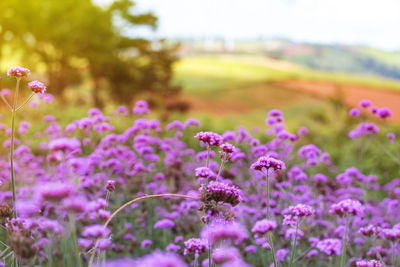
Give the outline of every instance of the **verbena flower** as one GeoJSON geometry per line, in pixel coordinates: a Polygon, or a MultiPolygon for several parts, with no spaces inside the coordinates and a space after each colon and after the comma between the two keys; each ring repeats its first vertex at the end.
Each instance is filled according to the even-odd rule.
{"type": "Polygon", "coordinates": [[[359,106],[363,108],[369,108],[367,107],[371,106],[371,101],[369,100],[363,99],[365,100],[361,100],[359,103],[359,106]]]}
{"type": "Polygon", "coordinates": [[[208,250],[208,245],[207,240],[198,238],[191,238],[184,242],[185,249],[184,250],[184,255],[193,254],[197,257],[208,250]]]}
{"type": "Polygon", "coordinates": [[[32,81],[28,83],[28,87],[32,90],[32,92],[36,93],[40,93],[41,94],[45,93],[47,88],[42,82],[35,80],[33,81],[32,81]]]}
{"type": "Polygon", "coordinates": [[[205,194],[204,192],[205,184],[202,185],[199,190],[200,195],[200,199],[204,202],[205,201],[215,201],[216,203],[220,202],[224,203],[228,203],[232,205],[233,206],[235,206],[241,202],[241,191],[236,187],[232,185],[223,182],[211,181],[209,181],[207,189],[207,193],[205,194]]]}
{"type": "Polygon", "coordinates": [[[277,225],[275,221],[267,219],[262,219],[264,220],[260,220],[255,223],[251,230],[255,235],[255,237],[261,237],[265,235],[267,233],[276,229],[277,225]]]}
{"type": "Polygon", "coordinates": [[[356,266],[359,267],[381,267],[383,266],[382,263],[376,260],[360,260],[356,262],[356,266]]]}
{"type": "Polygon", "coordinates": [[[216,174],[210,169],[206,167],[200,167],[195,169],[195,174],[196,178],[213,179],[217,178],[216,177],[216,174]]]}
{"type": "Polygon", "coordinates": [[[208,240],[212,243],[210,244],[215,244],[223,240],[231,240],[237,245],[244,241],[248,236],[247,231],[242,224],[235,222],[215,222],[203,228],[201,232],[201,238],[208,240]]]}
{"type": "Polygon", "coordinates": [[[194,137],[200,141],[210,146],[220,146],[222,142],[222,138],[219,134],[212,132],[198,132],[194,137]]]}
{"type": "Polygon", "coordinates": [[[358,216],[362,216],[364,213],[364,209],[365,209],[361,203],[357,200],[350,199],[346,199],[332,205],[329,211],[331,214],[335,214],[340,216],[353,215],[358,216]]]}
{"type": "Polygon", "coordinates": [[[159,228],[163,229],[167,228],[171,228],[175,226],[175,223],[171,220],[167,219],[163,219],[158,221],[154,224],[154,228],[159,228]]]}
{"type": "Polygon", "coordinates": [[[283,161],[276,159],[272,157],[267,156],[263,156],[259,158],[258,159],[255,163],[254,162],[251,166],[251,169],[261,171],[265,169],[266,170],[270,169],[279,170],[284,170],[286,167],[283,161]]]}
{"type": "Polygon", "coordinates": [[[341,253],[342,245],[342,241],[338,239],[334,238],[329,238],[318,242],[316,246],[319,250],[329,256],[334,255],[339,256],[341,253]]]}
{"type": "Polygon", "coordinates": [[[30,72],[30,70],[29,69],[17,66],[13,67],[11,67],[7,72],[7,76],[14,77],[25,77],[29,76],[30,72]]]}
{"type": "Polygon", "coordinates": [[[368,236],[377,235],[379,234],[381,230],[380,227],[378,227],[373,225],[369,225],[365,227],[361,227],[358,232],[362,235],[364,236],[368,236]]]}
{"type": "Polygon", "coordinates": [[[354,117],[358,117],[360,114],[360,110],[356,108],[352,108],[349,112],[349,115],[354,117]]]}
{"type": "Polygon", "coordinates": [[[295,206],[290,206],[286,212],[285,213],[283,223],[285,225],[295,225],[297,222],[299,218],[311,216],[315,212],[313,208],[311,206],[304,204],[298,204],[295,206]]]}
{"type": "Polygon", "coordinates": [[[230,262],[233,262],[241,258],[239,250],[237,248],[229,247],[220,247],[215,249],[214,249],[212,253],[212,259],[214,263],[218,264],[222,264],[230,262]]]}

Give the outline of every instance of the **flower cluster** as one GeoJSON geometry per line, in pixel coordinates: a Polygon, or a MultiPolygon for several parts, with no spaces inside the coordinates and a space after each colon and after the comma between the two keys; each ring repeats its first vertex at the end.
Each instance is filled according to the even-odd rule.
{"type": "Polygon", "coordinates": [[[277,226],[276,222],[271,220],[265,219],[261,220],[260,220],[255,223],[251,230],[255,235],[255,237],[260,237],[264,236],[267,232],[273,231],[277,226]]]}
{"type": "Polygon", "coordinates": [[[191,238],[184,242],[185,249],[184,251],[184,255],[193,254],[197,257],[201,254],[207,251],[208,243],[207,245],[207,240],[196,238],[191,238]]]}
{"type": "Polygon", "coordinates": [[[284,170],[286,167],[283,161],[276,159],[272,157],[267,156],[263,156],[259,158],[258,159],[255,163],[254,162],[251,166],[251,169],[261,171],[265,169],[266,170],[270,169],[277,170],[284,170]]]}
{"type": "Polygon", "coordinates": [[[222,143],[222,138],[220,135],[213,132],[198,132],[194,137],[205,144],[209,145],[210,146],[220,146],[222,143]]]}
{"type": "Polygon", "coordinates": [[[241,191],[236,187],[232,185],[222,182],[210,181],[208,184],[207,190],[205,193],[205,184],[202,185],[199,190],[201,200],[205,202],[208,201],[215,201],[216,203],[220,202],[224,203],[228,203],[235,206],[241,202],[241,191]]]}
{"type": "Polygon", "coordinates": [[[311,206],[304,204],[298,204],[295,206],[290,206],[286,212],[283,222],[284,225],[295,225],[298,221],[299,218],[311,216],[315,212],[313,208],[311,206]]]}
{"type": "Polygon", "coordinates": [[[352,215],[359,216],[363,216],[365,207],[359,202],[361,201],[350,199],[346,199],[332,205],[329,211],[331,214],[335,214],[341,216],[352,215]]]}

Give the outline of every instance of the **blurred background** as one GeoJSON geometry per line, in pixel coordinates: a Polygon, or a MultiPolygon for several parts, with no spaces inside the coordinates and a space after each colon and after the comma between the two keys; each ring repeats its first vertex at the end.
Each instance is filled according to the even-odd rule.
{"type": "Polygon", "coordinates": [[[400,122],[400,36],[398,32],[400,25],[400,2],[396,0],[217,0],[135,0],[23,0],[1,0],[0,5],[0,88],[12,88],[14,81],[4,74],[10,66],[19,65],[32,69],[32,78],[44,80],[48,86],[48,92],[54,95],[54,104],[47,109],[62,107],[64,113],[59,115],[67,122],[83,116],[92,105],[109,111],[122,104],[132,106],[137,99],[145,99],[159,116],[170,119],[194,116],[205,121],[207,126],[222,130],[243,125],[249,127],[263,126],[267,110],[271,108],[284,109],[288,123],[294,127],[304,124],[324,131],[331,126],[340,129],[337,118],[362,99],[370,98],[376,106],[387,106],[393,110],[393,122],[400,122]]]}

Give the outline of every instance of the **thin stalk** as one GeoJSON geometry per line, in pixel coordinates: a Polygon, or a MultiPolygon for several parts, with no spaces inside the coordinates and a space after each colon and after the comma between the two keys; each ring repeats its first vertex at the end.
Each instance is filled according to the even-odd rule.
{"type": "Polygon", "coordinates": [[[195,256],[194,265],[194,267],[198,267],[198,258],[199,257],[195,256]]]}
{"type": "Polygon", "coordinates": [[[226,155],[224,155],[221,161],[220,167],[216,178],[216,181],[218,181],[218,179],[220,176],[224,166],[224,164],[226,160],[226,155]]]}
{"type": "MultiPolygon", "coordinates": [[[[210,241],[208,241],[208,262],[209,267],[212,267],[211,254],[212,249],[210,241]]],[[[209,167],[210,155],[210,150],[211,150],[209,145],[207,143],[207,154],[206,165],[207,169],[209,167]]],[[[206,182],[204,194],[207,195],[208,185],[208,176],[206,179],[206,182]]]]}
{"type": "MultiPolygon", "coordinates": [[[[136,198],[129,201],[124,204],[115,211],[112,214],[109,219],[105,222],[104,227],[107,227],[114,217],[121,211],[130,205],[138,201],[151,198],[164,197],[176,197],[187,198],[197,200],[199,200],[199,198],[185,195],[177,194],[173,194],[168,193],[164,194],[160,194],[148,195],[136,198]]],[[[93,263],[94,257],[96,253],[98,245],[100,241],[100,238],[98,238],[94,246],[91,251],[91,256],[89,262],[88,267],[91,267],[93,263]]]]}
{"type": "Polygon", "coordinates": [[[36,93],[32,93],[25,101],[24,103],[19,106],[19,107],[15,110],[18,111],[24,107],[32,98],[35,94],[36,93]]]}
{"type": "Polygon", "coordinates": [[[275,249],[273,243],[274,241],[272,232],[270,232],[270,243],[272,255],[274,264],[274,267],[278,267],[277,261],[276,258],[275,254],[276,256],[275,249]]]}
{"type": "Polygon", "coordinates": [[[294,242],[292,246],[292,250],[289,264],[289,267],[292,267],[294,258],[295,256],[296,249],[297,243],[298,226],[299,226],[298,220],[297,219],[296,225],[296,229],[295,233],[294,242]]]}
{"type": "Polygon", "coordinates": [[[79,254],[79,250],[77,240],[76,230],[74,217],[71,215],[70,214],[69,218],[71,235],[73,244],[73,249],[75,257],[76,262],[76,266],[81,266],[81,259],[79,254]]]}
{"type": "Polygon", "coordinates": [[[269,205],[270,201],[269,198],[270,198],[269,177],[268,170],[267,168],[266,180],[267,184],[266,191],[267,202],[266,207],[267,205],[267,213],[266,215],[267,219],[270,219],[270,203],[269,205]]]}
{"type": "Polygon", "coordinates": [[[8,246],[5,250],[4,249],[0,255],[0,259],[3,258],[10,249],[8,246]]]}
{"type": "Polygon", "coordinates": [[[0,93],[0,96],[1,98],[10,110],[11,111],[12,111],[12,107],[11,106],[3,95],[3,94],[0,93]]]}
{"type": "Polygon", "coordinates": [[[391,261],[393,266],[396,266],[396,242],[392,242],[392,257],[391,261]]]}
{"type": "Polygon", "coordinates": [[[345,231],[343,239],[342,249],[340,263],[340,267],[344,267],[346,262],[346,250],[347,236],[348,224],[348,220],[346,217],[345,227],[345,231]]]}
{"type": "Polygon", "coordinates": [[[15,179],[14,166],[14,149],[15,129],[15,122],[16,108],[19,90],[19,87],[21,78],[17,78],[16,89],[15,91],[13,104],[12,111],[12,120],[11,131],[12,129],[11,138],[10,156],[11,172],[12,191],[13,205],[13,217],[17,219],[16,202],[15,179]]]}

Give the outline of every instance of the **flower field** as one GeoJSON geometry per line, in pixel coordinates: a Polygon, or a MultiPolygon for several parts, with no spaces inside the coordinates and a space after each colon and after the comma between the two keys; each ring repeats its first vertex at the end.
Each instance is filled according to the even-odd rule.
{"type": "MultiPolygon", "coordinates": [[[[27,82],[29,70],[15,66],[8,71],[8,76],[16,78],[16,90],[2,91],[2,100],[9,113],[3,114],[0,126],[4,139],[2,144],[5,152],[0,157],[1,204],[0,209],[1,228],[0,257],[2,266],[119,266],[145,266],[154,267],[207,266],[235,267],[256,266],[355,266],[359,267],[400,266],[400,179],[395,177],[383,180],[386,173],[361,173],[362,166],[349,165],[342,170],[324,147],[306,141],[313,129],[302,127],[290,132],[285,125],[284,113],[276,108],[266,113],[265,121],[260,121],[259,132],[251,132],[243,127],[218,133],[202,127],[202,122],[193,118],[168,122],[154,119],[146,101],[138,101],[133,109],[121,105],[109,115],[96,108],[88,110],[87,116],[71,121],[64,128],[50,113],[40,122],[19,120],[29,104],[41,105],[51,101],[52,96],[46,93],[46,86],[38,81],[27,82]],[[32,90],[32,95],[21,103],[17,103],[19,90],[32,90]],[[34,124],[41,124],[43,129],[32,134],[26,134],[34,124]],[[120,120],[131,121],[121,131],[120,120]],[[36,94],[41,102],[30,102],[36,94]]],[[[399,163],[400,159],[389,148],[398,141],[386,120],[393,115],[387,107],[375,107],[373,102],[360,99],[359,106],[350,110],[348,118],[357,121],[357,126],[345,134],[346,138],[361,145],[361,149],[351,157],[363,159],[370,139],[381,137],[375,148],[386,152],[385,160],[399,163]]]]}

